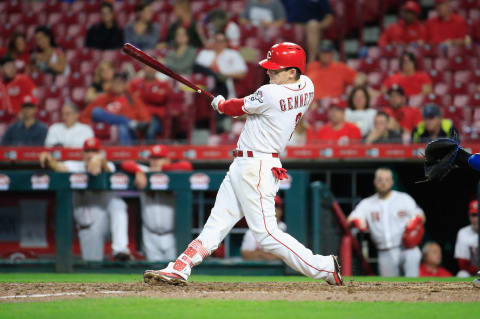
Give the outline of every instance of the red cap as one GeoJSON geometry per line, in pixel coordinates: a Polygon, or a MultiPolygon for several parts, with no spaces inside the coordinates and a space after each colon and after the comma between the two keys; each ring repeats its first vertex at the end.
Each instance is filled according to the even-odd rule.
{"type": "Polygon", "coordinates": [[[151,147],[150,152],[150,158],[164,158],[168,157],[168,150],[166,146],[164,145],[155,145],[151,147]]]}
{"type": "Polygon", "coordinates": [[[267,58],[259,62],[259,65],[265,69],[270,70],[277,70],[290,67],[295,67],[299,69],[302,74],[305,73],[306,63],[306,54],[302,47],[294,43],[288,42],[284,42],[273,45],[267,53],[267,58]]]}
{"type": "Polygon", "coordinates": [[[406,1],[402,8],[403,10],[412,11],[416,13],[417,15],[421,13],[421,11],[420,7],[418,3],[414,1],[406,1]]]}
{"type": "Polygon", "coordinates": [[[469,207],[469,214],[472,215],[477,215],[478,213],[478,201],[476,200],[474,200],[470,202],[469,207]]]}
{"type": "Polygon", "coordinates": [[[282,200],[281,197],[277,196],[275,196],[274,201],[275,199],[275,204],[276,208],[278,206],[279,208],[282,204],[282,200]]]}
{"type": "Polygon", "coordinates": [[[25,105],[32,105],[36,106],[38,101],[37,100],[33,95],[25,95],[22,100],[22,106],[25,105]]]}
{"type": "Polygon", "coordinates": [[[99,151],[101,148],[101,143],[99,139],[94,137],[86,139],[83,145],[83,150],[86,151],[91,151],[91,150],[95,151],[99,151]]]}
{"type": "Polygon", "coordinates": [[[336,107],[340,109],[345,109],[347,108],[347,104],[344,99],[338,98],[333,98],[329,101],[328,105],[331,109],[331,107],[336,107]]]}

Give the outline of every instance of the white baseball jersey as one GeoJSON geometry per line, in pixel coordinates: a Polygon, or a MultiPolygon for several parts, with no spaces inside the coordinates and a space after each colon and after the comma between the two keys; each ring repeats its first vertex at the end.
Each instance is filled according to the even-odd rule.
{"type": "Polygon", "coordinates": [[[473,227],[469,225],[462,228],[458,231],[455,247],[454,257],[458,259],[463,259],[470,260],[474,265],[478,265],[478,233],[474,232],[473,227]]]}
{"type": "Polygon", "coordinates": [[[373,195],[360,201],[357,206],[351,214],[349,218],[360,218],[367,221],[373,240],[379,249],[389,249],[402,246],[402,237],[406,225],[410,219],[418,215],[423,215],[423,210],[419,207],[411,196],[405,193],[392,190],[390,196],[384,199],[379,198],[378,194],[373,195]]]}
{"type": "Polygon", "coordinates": [[[314,87],[312,82],[307,76],[301,75],[300,80],[295,83],[282,85],[272,84],[268,84],[261,87],[254,93],[244,98],[244,103],[243,110],[248,116],[244,127],[237,143],[237,149],[242,150],[248,150],[263,153],[282,153],[284,150],[298,123],[308,109],[312,102],[314,97],[314,87]]]}

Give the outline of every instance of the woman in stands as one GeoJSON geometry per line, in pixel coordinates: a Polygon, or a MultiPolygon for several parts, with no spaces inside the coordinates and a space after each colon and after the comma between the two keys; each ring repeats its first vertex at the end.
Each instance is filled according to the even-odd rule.
{"type": "Polygon", "coordinates": [[[44,73],[49,73],[54,75],[65,74],[69,73],[65,55],[61,49],[56,44],[53,33],[47,26],[38,26],[35,30],[34,39],[35,44],[34,51],[31,58],[31,67],[35,70],[44,73]]]}
{"type": "Polygon", "coordinates": [[[370,108],[370,95],[367,88],[363,86],[356,86],[351,92],[348,98],[348,107],[345,112],[346,120],[347,122],[351,122],[357,125],[361,129],[362,136],[366,136],[373,129],[374,119],[376,114],[376,110],[370,108]]]}
{"type": "Polygon", "coordinates": [[[141,1],[135,5],[135,19],[133,22],[126,26],[124,31],[125,41],[134,45],[140,49],[145,50],[154,49],[158,43],[159,37],[159,33],[158,26],[152,22],[152,13],[151,8],[149,2],[145,1],[141,1]]]}
{"type": "Polygon", "coordinates": [[[19,73],[24,73],[25,69],[29,62],[30,56],[26,39],[26,35],[23,33],[18,31],[14,31],[10,37],[5,54],[9,56],[15,60],[15,65],[19,73]]]}
{"type": "Polygon", "coordinates": [[[190,43],[189,35],[184,27],[180,27],[176,29],[174,40],[173,47],[166,55],[165,59],[164,64],[175,72],[186,75],[192,74],[195,61],[197,54],[196,49],[188,43],[190,43]]]}
{"type": "Polygon", "coordinates": [[[98,65],[96,69],[95,68],[93,83],[88,87],[85,99],[86,104],[88,104],[96,98],[100,94],[104,92],[109,90],[112,84],[113,76],[114,78],[115,69],[112,62],[107,60],[102,60],[98,65]]]}

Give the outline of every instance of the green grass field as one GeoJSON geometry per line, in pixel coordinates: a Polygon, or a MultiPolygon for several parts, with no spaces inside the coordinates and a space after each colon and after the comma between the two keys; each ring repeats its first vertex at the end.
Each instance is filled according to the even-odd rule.
{"type": "MultiPolygon", "coordinates": [[[[340,318],[406,318],[410,319],[417,318],[480,318],[480,303],[432,303],[420,302],[416,303],[398,302],[362,302],[262,301],[195,299],[168,299],[107,296],[103,298],[82,298],[44,302],[24,302],[0,303],[0,318],[26,318],[30,319],[57,318],[65,319],[82,318],[92,319],[97,318],[131,319],[135,318],[220,318],[224,319],[231,318],[329,318],[333,319],[340,318]]],[[[14,273],[10,274],[0,274],[0,283],[13,282],[138,282],[142,280],[141,274],[120,275],[116,274],[37,274],[14,273]]],[[[191,276],[192,281],[202,282],[217,281],[229,282],[288,281],[311,281],[307,278],[298,276],[279,277],[245,277],[223,276],[199,276],[191,276]]],[[[395,281],[471,281],[471,279],[460,279],[456,278],[440,279],[425,278],[416,279],[394,278],[388,280],[395,281]]],[[[385,278],[371,277],[354,277],[355,281],[385,281],[385,278]]]]}

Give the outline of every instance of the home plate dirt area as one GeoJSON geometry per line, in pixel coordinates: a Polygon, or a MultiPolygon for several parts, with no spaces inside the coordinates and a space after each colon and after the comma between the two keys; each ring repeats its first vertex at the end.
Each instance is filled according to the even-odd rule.
{"type": "Polygon", "coordinates": [[[192,282],[184,286],[173,286],[160,283],[150,285],[142,282],[124,283],[0,283],[0,302],[48,301],[60,299],[81,298],[122,297],[177,298],[241,299],[247,300],[334,301],[396,301],[419,302],[480,302],[480,289],[473,287],[472,282],[364,282],[349,280],[344,287],[332,287],[323,282],[236,282],[231,283],[219,282],[192,282]]]}

